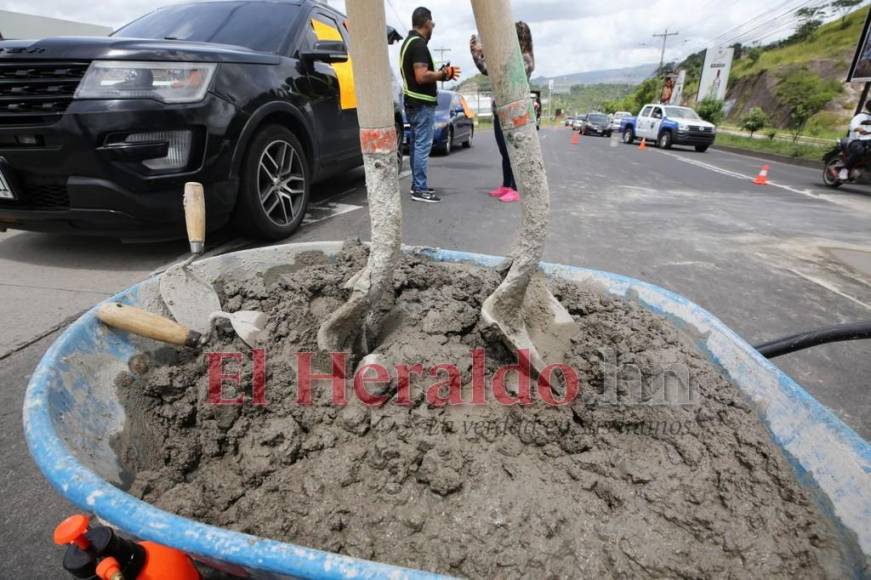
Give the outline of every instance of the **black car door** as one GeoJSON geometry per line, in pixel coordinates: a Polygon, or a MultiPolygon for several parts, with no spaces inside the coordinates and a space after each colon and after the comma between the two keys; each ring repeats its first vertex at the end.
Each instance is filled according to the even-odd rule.
{"type": "MultiPolygon", "coordinates": [[[[350,57],[347,62],[331,64],[317,61],[304,63],[305,79],[298,85],[309,99],[316,126],[316,139],[318,139],[322,167],[330,162],[339,162],[360,157],[359,138],[356,103],[350,57]]],[[[336,40],[346,42],[346,37],[343,33],[344,24],[338,22],[335,16],[323,10],[315,9],[310,15],[308,24],[299,44],[297,58],[301,52],[311,49],[318,40],[336,40]]]]}

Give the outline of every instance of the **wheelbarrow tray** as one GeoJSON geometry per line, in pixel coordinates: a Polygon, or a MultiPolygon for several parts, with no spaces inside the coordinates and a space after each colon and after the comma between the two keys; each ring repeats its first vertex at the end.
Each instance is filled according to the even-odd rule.
{"type": "MultiPolygon", "coordinates": [[[[68,327],[42,358],[28,385],[23,411],[24,429],[30,452],[41,471],[58,492],[75,505],[132,536],[178,548],[212,567],[252,578],[429,578],[435,575],[262,538],[212,526],[163,511],[132,496],[115,486],[129,477],[123,474],[109,440],[123,429],[126,413],[117,398],[114,381],[132,355],[155,348],[153,342],[108,330],[96,320],[94,308],[68,327]]],[[[863,554],[855,565],[857,577],[871,559],[871,446],[796,383],[710,313],[676,293],[624,276],[571,266],[541,264],[548,276],[574,281],[599,283],[612,295],[634,301],[694,336],[696,344],[750,400],[764,425],[793,466],[800,481],[863,554]]],[[[318,252],[333,257],[342,249],[342,242],[321,242],[274,246],[218,256],[195,263],[192,268],[208,282],[227,274],[243,278],[274,269],[287,272],[300,254],[318,252]]],[[[153,277],[122,292],[111,299],[168,315],[160,297],[158,277],[153,277]]],[[[493,268],[503,260],[499,257],[427,248],[405,247],[404,252],[419,252],[435,261],[467,263],[493,268]]]]}

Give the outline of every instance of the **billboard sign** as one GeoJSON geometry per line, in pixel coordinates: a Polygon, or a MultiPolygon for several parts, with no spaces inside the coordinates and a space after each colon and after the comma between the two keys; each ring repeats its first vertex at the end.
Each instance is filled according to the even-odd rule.
{"type": "Polygon", "coordinates": [[[682,101],[683,91],[686,79],[686,70],[681,69],[678,73],[675,81],[673,90],[668,104],[680,106],[682,101]]]}
{"type": "Polygon", "coordinates": [[[697,101],[710,97],[720,100],[725,100],[727,85],[733,57],[734,48],[728,47],[707,48],[698,92],[697,101]]]}
{"type": "Polygon", "coordinates": [[[871,81],[871,38],[869,38],[869,22],[871,22],[871,11],[868,11],[862,33],[859,38],[859,41],[847,79],[847,82],[867,82],[871,81]]]}

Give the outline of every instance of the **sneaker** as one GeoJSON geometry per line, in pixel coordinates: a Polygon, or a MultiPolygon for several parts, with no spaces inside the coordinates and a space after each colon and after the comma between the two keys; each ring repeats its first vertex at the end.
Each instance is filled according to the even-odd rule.
{"type": "MultiPolygon", "coordinates": [[[[426,191],[427,193],[434,194],[436,190],[430,187],[428,187],[419,191],[426,191]]],[[[413,195],[415,191],[416,190],[412,189],[408,192],[413,195]]]]}
{"type": "Polygon", "coordinates": [[[491,197],[495,197],[499,198],[505,195],[511,191],[511,189],[503,186],[502,186],[490,191],[489,194],[491,197]]]}
{"type": "Polygon", "coordinates": [[[511,203],[516,202],[521,200],[519,194],[516,190],[510,189],[506,194],[499,198],[499,201],[505,203],[511,203]]]}
{"type": "Polygon", "coordinates": [[[849,180],[849,171],[845,168],[840,170],[838,177],[839,181],[845,181],[849,180]]]}
{"type": "Polygon", "coordinates": [[[412,200],[421,202],[430,203],[437,203],[441,201],[440,197],[433,192],[427,191],[412,191],[411,196],[412,200]]]}

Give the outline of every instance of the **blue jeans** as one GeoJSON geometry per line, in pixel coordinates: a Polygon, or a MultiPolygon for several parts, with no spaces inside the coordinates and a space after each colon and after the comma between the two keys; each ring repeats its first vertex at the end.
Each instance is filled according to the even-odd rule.
{"type": "Polygon", "coordinates": [[[416,103],[410,106],[406,104],[406,116],[410,125],[410,141],[409,145],[410,161],[413,176],[412,187],[413,191],[424,191],[428,188],[427,174],[428,159],[430,155],[433,143],[435,105],[425,105],[416,103]]]}

